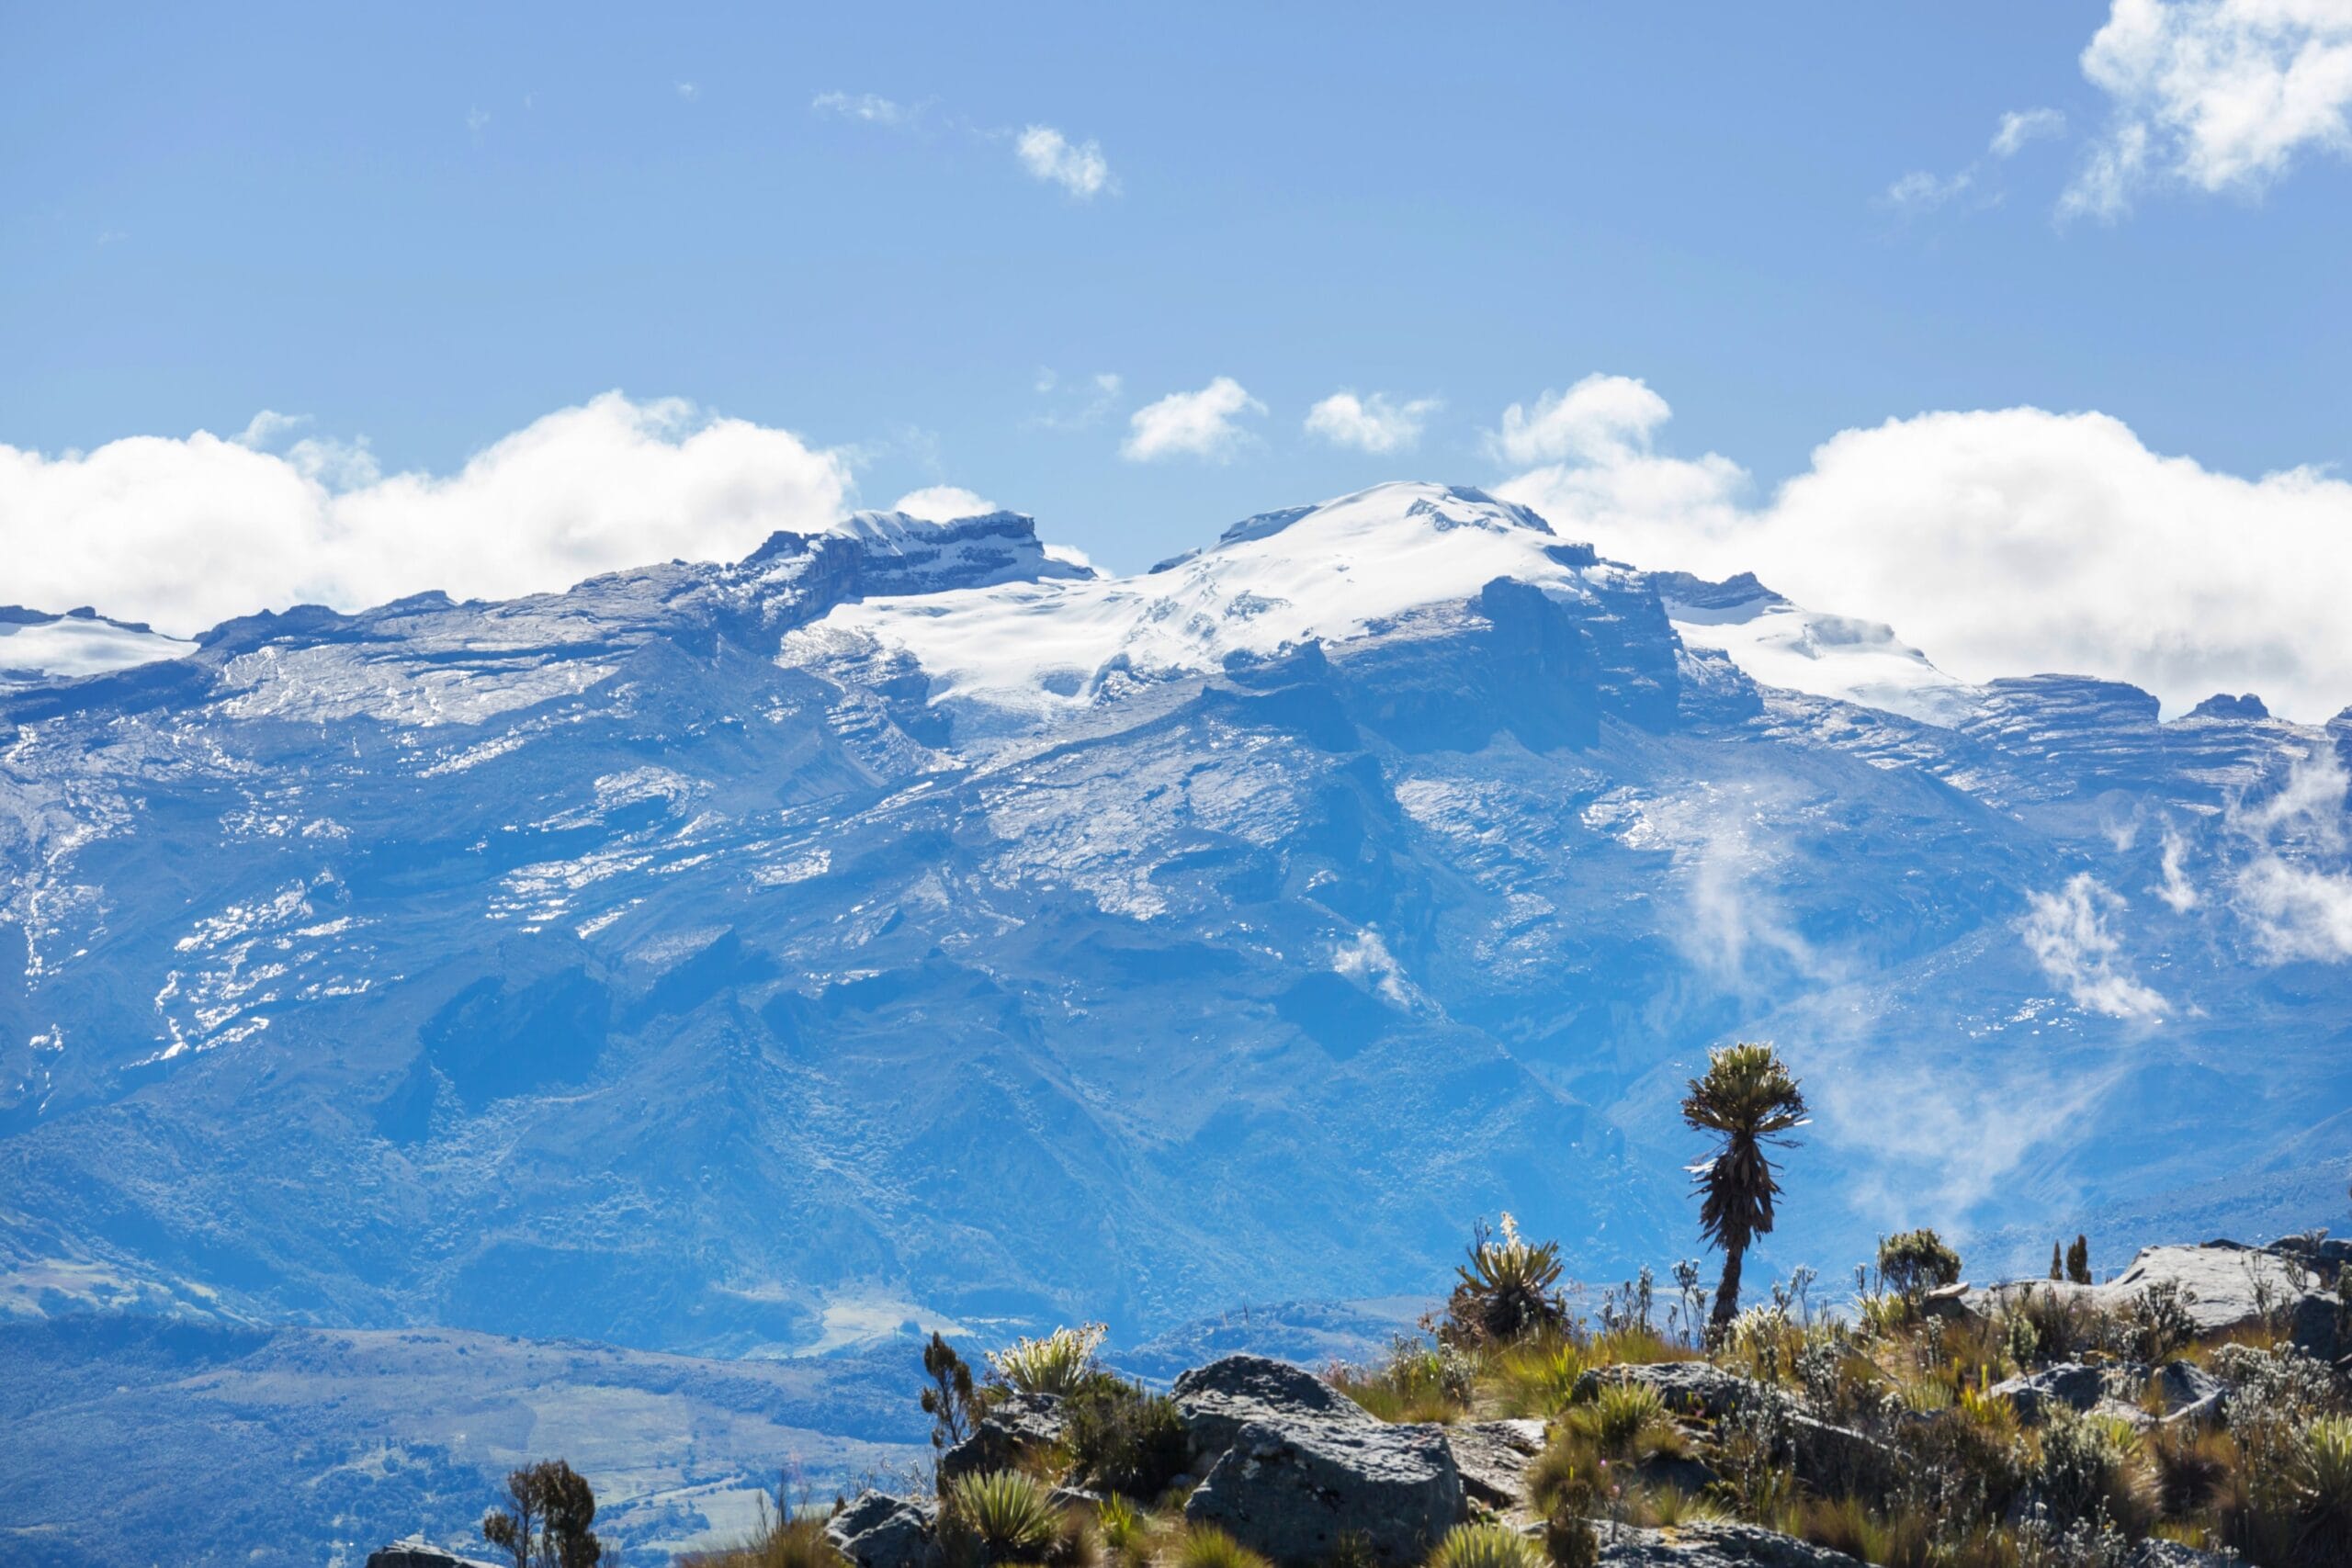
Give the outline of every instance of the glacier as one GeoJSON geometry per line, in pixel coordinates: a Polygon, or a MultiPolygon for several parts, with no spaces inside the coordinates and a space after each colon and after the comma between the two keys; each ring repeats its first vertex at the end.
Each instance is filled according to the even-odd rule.
{"type": "Polygon", "coordinates": [[[984,1335],[1102,1317],[1131,1342],[1244,1302],[1432,1291],[1474,1216],[1507,1208],[1597,1281],[1695,1250],[1675,1099],[1710,1043],[1775,1039],[1805,1076],[1818,1109],[1759,1269],[1843,1269],[1883,1229],[1933,1222],[1984,1247],[2047,1256],[2042,1228],[2181,1203],[2212,1225],[2324,1222],[2343,1201],[2352,895],[2344,796],[2352,715],[2306,727],[2233,697],[2167,722],[2144,692],[2060,672],[1962,683],[1883,626],[1730,582],[1610,561],[1531,512],[1463,487],[1403,483],[1251,518],[1147,573],[1102,575],[1009,512],[938,523],[871,512],[725,562],[666,562],[505,603],[422,595],[352,614],[311,605],[231,621],[184,643],[130,630],[8,668],[7,643],[63,622],[27,611],[0,649],[0,1312],[34,1322],[109,1308],[344,1331],[431,1326],[720,1357],[838,1352],[922,1325],[984,1335]]]}

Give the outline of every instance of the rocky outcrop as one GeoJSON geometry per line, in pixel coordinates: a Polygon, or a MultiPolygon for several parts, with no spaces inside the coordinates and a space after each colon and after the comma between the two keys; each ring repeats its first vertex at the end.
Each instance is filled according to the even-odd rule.
{"type": "Polygon", "coordinates": [[[1329,1559],[1344,1536],[1357,1535],[1380,1562],[1393,1568],[1419,1562],[1464,1512],[1464,1490],[1443,1429],[1436,1425],[1388,1425],[1366,1416],[1356,1420],[1302,1419],[1245,1426],[1184,1506],[1187,1521],[1216,1526],[1278,1563],[1313,1563],[1329,1559]]]}
{"type": "Polygon", "coordinates": [[[1371,1419],[1365,1412],[1328,1382],[1295,1366],[1259,1355],[1235,1354],[1187,1371],[1177,1377],[1170,1393],[1190,1432],[1196,1454],[1212,1460],[1231,1447],[1242,1427],[1254,1423],[1278,1425],[1301,1419],[1371,1419]]]}
{"type": "Polygon", "coordinates": [[[2193,1362],[2176,1359],[2156,1370],[2152,1376],[2157,1396],[2163,1401],[2166,1421],[2211,1421],[2220,1417],[2225,1389],[2220,1381],[2193,1362]]]}
{"type": "Polygon", "coordinates": [[[969,1437],[942,1454],[937,1471],[943,1483],[967,1474],[1013,1468],[1024,1454],[1047,1447],[1058,1440],[1065,1426],[1058,1397],[1052,1394],[1013,1393],[993,1407],[969,1437]]]}
{"type": "Polygon", "coordinates": [[[1863,1433],[1798,1413],[1790,1416],[1792,1446],[1792,1468],[1798,1480],[1819,1495],[1835,1496],[1883,1489],[1895,1472],[1895,1456],[1886,1445],[1863,1433]]]}
{"type": "Polygon", "coordinates": [[[1756,1526],[1738,1523],[1688,1524],[1657,1530],[1630,1528],[1613,1531],[1603,1526],[1600,1562],[1611,1568],[1858,1568],[1855,1558],[1756,1526]]]}
{"type": "MultiPolygon", "coordinates": [[[[2254,1247],[2224,1239],[2199,1245],[2147,1247],[2114,1280],[2096,1285],[2031,1280],[2001,1283],[1962,1296],[1966,1313],[1982,1315],[2022,1309],[2032,1299],[2053,1300],[2109,1313],[2127,1313],[2141,1295],[2153,1289],[2170,1288],[2199,1337],[2213,1337],[2262,1325],[2267,1320],[2283,1323],[2296,1347],[2326,1361],[2342,1355],[2337,1299],[2316,1287],[2322,1273],[2299,1251],[2254,1247]]],[[[2328,1256],[2322,1242],[2310,1245],[2313,1258],[2328,1256]]]]}
{"type": "Polygon", "coordinates": [[[1523,1502],[1526,1472],[1546,1441],[1544,1422],[1530,1419],[1510,1419],[1482,1422],[1466,1422],[1446,1427],[1445,1433],[1467,1498],[1490,1509],[1499,1511],[1518,1508],[1523,1502]]]}
{"type": "Polygon", "coordinates": [[[900,1498],[868,1488],[832,1515],[825,1530],[834,1548],[858,1568],[933,1568],[938,1560],[935,1503],[900,1498]]]}
{"type": "Polygon", "coordinates": [[[1330,1556],[1343,1536],[1359,1536],[1377,1561],[1395,1568],[1418,1562],[1465,1511],[1464,1485],[1445,1428],[1435,1425],[1392,1425],[1381,1422],[1310,1373],[1261,1357],[1234,1356],[1183,1374],[1171,1393],[1207,1472],[1185,1503],[1186,1519],[1223,1529],[1245,1545],[1282,1563],[1317,1562],[1330,1556]]]}
{"type": "Polygon", "coordinates": [[[416,1538],[391,1544],[371,1552],[366,1561],[365,1568],[492,1568],[495,1566],[474,1559],[461,1557],[416,1538]]]}
{"type": "Polygon", "coordinates": [[[2243,1568],[2245,1558],[2200,1550],[2174,1541],[2152,1538],[2137,1543],[2124,1561],[2123,1568],[2243,1568]]]}
{"type": "Polygon", "coordinates": [[[1758,1384],[1702,1360],[1689,1360],[1602,1367],[1586,1371],[1579,1379],[1573,1394],[1579,1401],[1590,1399],[1606,1384],[1638,1384],[1655,1389],[1670,1413],[1718,1420],[1740,1407],[1758,1392],[1758,1384]]]}
{"type": "Polygon", "coordinates": [[[2088,1413],[2105,1397],[2106,1380],[2100,1368],[2079,1362],[2057,1364],[2012,1377],[1994,1386],[1989,1392],[1994,1396],[2007,1399],[2024,1424],[2042,1425],[2059,1409],[2088,1413]]]}

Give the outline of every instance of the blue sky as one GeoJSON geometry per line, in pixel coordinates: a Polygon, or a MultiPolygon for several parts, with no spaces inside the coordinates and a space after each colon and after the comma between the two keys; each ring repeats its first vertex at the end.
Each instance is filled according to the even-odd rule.
{"type": "MultiPolygon", "coordinates": [[[[1022,509],[1112,568],[1136,570],[1242,514],[1405,474],[1492,484],[1519,471],[1493,440],[1503,410],[1598,372],[1642,379],[1672,407],[1642,433],[1659,453],[1729,458],[1755,504],[1838,432],[1936,410],[2099,410],[2146,446],[2232,476],[2344,462],[2352,435],[2352,184],[2331,76],[2249,173],[2160,151],[2105,213],[2059,210],[2131,105],[2085,73],[2085,47],[2128,6],[2184,30],[2257,0],[1962,6],[1639,6],[17,7],[0,51],[0,444],[52,457],[137,434],[234,434],[266,408],[368,452],[381,471],[448,473],[492,442],[606,390],[691,401],[842,455],[865,503],[944,482],[1022,509]],[[1233,442],[1135,461],[1136,411],[1220,378],[1244,390],[1233,442]],[[1410,448],[1368,453],[1307,432],[1308,410],[1342,388],[1428,406],[1410,448]],[[1024,164],[1020,135],[1035,126],[1099,153],[1104,181],[1088,196],[1024,164]],[[2046,110],[2010,156],[1988,150],[2005,114],[2046,110]]],[[[2303,37],[2332,68],[2342,0],[2271,0],[2317,17],[2303,37]]]]}

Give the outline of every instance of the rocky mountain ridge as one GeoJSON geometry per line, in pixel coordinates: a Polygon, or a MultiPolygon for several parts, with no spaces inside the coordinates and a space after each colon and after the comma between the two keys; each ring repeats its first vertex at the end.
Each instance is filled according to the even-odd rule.
{"type": "MultiPolygon", "coordinates": [[[[1928,718],[1758,680],[1752,649],[1698,642],[1692,613],[1783,600],[1623,568],[1474,491],[1401,485],[1252,520],[1155,574],[1109,580],[1054,553],[1009,513],[941,525],[876,515],[725,565],[671,563],[503,604],[422,597],[350,615],[311,608],[225,624],[186,656],[0,693],[0,955],[22,980],[0,991],[0,1299],[19,1314],[134,1305],[236,1320],[565,1334],[701,1353],[834,1349],[915,1323],[971,1326],[1098,1313],[1141,1335],[1237,1301],[1407,1290],[1449,1252],[1462,1215],[1510,1206],[1607,1271],[1655,1255],[1681,1227],[1673,1094],[1702,1048],[1736,1033],[1777,1039],[1825,1092],[1789,1223],[1763,1263],[1831,1262],[1920,1207],[1983,1228],[2247,1176],[2338,1189],[2345,956],[2326,916],[2346,883],[2342,772],[2352,725],[2293,726],[2237,702],[2170,721],[2130,687],[2052,675],[1971,686],[1928,718]]],[[[1791,609],[1775,657],[1923,663],[1894,642],[1791,609]]]]}

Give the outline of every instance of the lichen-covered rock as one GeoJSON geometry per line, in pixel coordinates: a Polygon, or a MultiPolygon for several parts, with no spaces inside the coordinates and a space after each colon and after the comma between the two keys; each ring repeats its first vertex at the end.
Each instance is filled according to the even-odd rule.
{"type": "Polygon", "coordinates": [[[943,1483],[967,1474],[1013,1468],[1024,1454],[1050,1446],[1060,1438],[1066,1423],[1058,1395],[1013,1393],[994,1406],[971,1435],[941,1455],[938,1470],[943,1483]]]}
{"type": "Polygon", "coordinates": [[[1316,1563],[1329,1558],[1344,1535],[1359,1535],[1377,1561],[1393,1568],[1418,1562],[1464,1513],[1464,1486],[1443,1428],[1434,1425],[1390,1425],[1372,1419],[1306,1415],[1243,1426],[1184,1506],[1187,1521],[1216,1526],[1279,1563],[1316,1563]]]}
{"type": "Polygon", "coordinates": [[[1211,1461],[1231,1447],[1241,1427],[1257,1422],[1279,1426],[1300,1419],[1378,1422],[1325,1381],[1295,1366],[1262,1356],[1237,1353],[1181,1374],[1170,1393],[1190,1433],[1195,1453],[1211,1461]]]}
{"type": "Polygon", "coordinates": [[[835,1548],[857,1568],[931,1568],[937,1561],[935,1505],[924,1500],[910,1500],[867,1489],[836,1512],[827,1523],[827,1534],[835,1548]]]}
{"type": "Polygon", "coordinates": [[[371,1552],[366,1561],[366,1568],[493,1568],[491,1564],[473,1559],[461,1557],[415,1538],[386,1546],[371,1552]]]}
{"type": "Polygon", "coordinates": [[[1518,1508],[1523,1503],[1525,1473],[1545,1443],[1544,1423],[1528,1418],[1455,1424],[1444,1429],[1467,1497],[1493,1510],[1518,1508]]]}
{"type": "Polygon", "coordinates": [[[1702,1360],[1685,1360],[1640,1365],[1615,1365],[1589,1370],[1579,1379],[1574,1393],[1578,1401],[1592,1398],[1605,1383],[1627,1383],[1645,1385],[1657,1391],[1669,1412],[1717,1420],[1739,1408],[1757,1394],[1761,1385],[1702,1360]]]}
{"type": "Polygon", "coordinates": [[[2150,1247],[2141,1250],[2123,1272],[2107,1283],[2095,1285],[2033,1280],[2007,1282],[1963,1294],[1967,1312],[1985,1315],[2022,1308],[2030,1297],[2051,1298],[2109,1313],[2126,1313],[2136,1298],[2152,1288],[2170,1287],[2199,1337],[2213,1337],[2260,1325],[2270,1316],[2285,1324],[2297,1346],[2324,1360],[2339,1355],[2336,1303],[2333,1297],[2313,1288],[2321,1279],[2300,1252],[2251,1247],[2233,1241],[2216,1240],[2199,1245],[2150,1247]]]}
{"type": "Polygon", "coordinates": [[[2244,1568],[2245,1559],[2200,1550],[2173,1541],[2152,1538],[2138,1543],[2124,1560],[2124,1568],[2244,1568]]]}
{"type": "Polygon", "coordinates": [[[2106,1395],[2106,1380],[2101,1369],[2079,1361],[2054,1365],[2006,1380],[1989,1390],[1993,1395],[2007,1399],[2023,1423],[2035,1426],[2047,1421],[2055,1410],[2062,1408],[2078,1412],[2091,1411],[2106,1395]]]}
{"type": "Polygon", "coordinates": [[[2150,1379],[2165,1408],[2166,1421],[2199,1422],[2218,1419],[2226,1390],[2219,1380],[2193,1362],[2176,1359],[2156,1370],[2150,1379]]]}
{"type": "Polygon", "coordinates": [[[1705,1523],[1658,1529],[1600,1528],[1602,1548],[1600,1562],[1609,1568],[1858,1568],[1855,1558],[1754,1525],[1740,1523],[1705,1523]]]}

